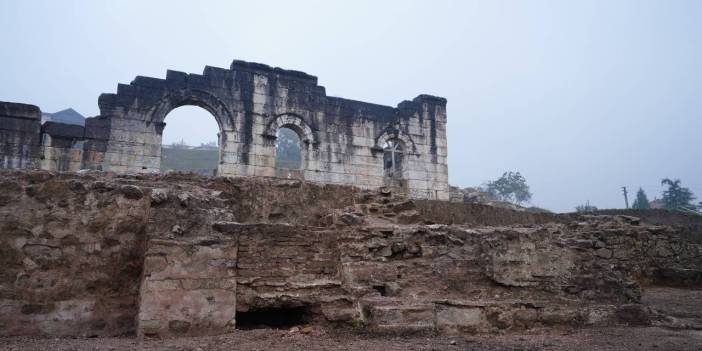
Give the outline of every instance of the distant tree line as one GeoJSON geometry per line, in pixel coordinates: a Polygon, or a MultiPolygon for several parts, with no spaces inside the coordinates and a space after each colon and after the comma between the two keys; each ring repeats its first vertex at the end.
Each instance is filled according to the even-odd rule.
{"type": "Polygon", "coordinates": [[[598,209],[597,207],[590,204],[588,200],[586,203],[578,206],[576,206],[576,212],[581,213],[591,213],[597,211],[598,209]]]}
{"type": "MultiPolygon", "coordinates": [[[[519,206],[530,201],[532,197],[532,194],[525,178],[519,171],[508,171],[503,173],[501,177],[496,180],[488,182],[478,189],[487,193],[496,200],[511,203],[519,206]]],[[[665,178],[661,180],[661,185],[666,188],[663,190],[661,200],[655,200],[658,203],[657,208],[663,208],[673,210],[693,211],[702,214],[702,202],[694,203],[696,197],[689,188],[682,186],[680,179],[665,178]]],[[[632,204],[632,209],[648,209],[653,208],[643,188],[639,188],[632,204]]],[[[588,201],[586,203],[576,206],[575,210],[579,213],[591,213],[599,209],[588,201]]]]}
{"type": "Polygon", "coordinates": [[[663,193],[663,200],[665,208],[672,209],[682,209],[693,210],[697,209],[697,206],[692,204],[692,202],[695,198],[692,192],[687,187],[682,187],[679,179],[673,180],[666,178],[661,181],[661,184],[668,187],[663,193]]]}
{"type": "Polygon", "coordinates": [[[212,141],[205,143],[201,143],[200,146],[192,146],[188,144],[182,138],[181,141],[176,141],[170,144],[166,144],[162,145],[166,148],[175,149],[191,149],[195,148],[204,149],[217,149],[218,147],[218,142],[216,141],[212,141]]]}
{"type": "Polygon", "coordinates": [[[648,199],[646,194],[642,188],[640,188],[637,192],[636,198],[632,205],[633,210],[634,209],[649,209],[650,207],[650,203],[648,199]]]}
{"type": "MultiPolygon", "coordinates": [[[[688,211],[702,212],[702,201],[696,204],[693,202],[696,198],[690,189],[681,185],[681,181],[678,179],[665,178],[661,180],[661,185],[667,188],[663,190],[661,201],[664,209],[688,211]]],[[[643,189],[639,188],[636,194],[636,197],[632,205],[632,209],[651,209],[651,203],[643,189]]],[[[591,212],[598,209],[588,203],[585,205],[580,205],[576,207],[576,212],[591,212]]]]}

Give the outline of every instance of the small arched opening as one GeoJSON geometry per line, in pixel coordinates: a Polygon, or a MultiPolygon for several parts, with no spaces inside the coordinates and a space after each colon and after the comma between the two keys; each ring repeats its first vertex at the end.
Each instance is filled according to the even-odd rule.
{"type": "Polygon", "coordinates": [[[303,160],[303,156],[302,152],[303,148],[302,142],[298,132],[286,126],[278,128],[276,133],[275,148],[276,148],[275,157],[275,161],[276,175],[280,177],[289,178],[298,178],[301,173],[303,160]]]}
{"type": "Polygon", "coordinates": [[[190,172],[210,176],[217,175],[220,158],[220,128],[214,116],[202,107],[190,105],[185,105],[171,110],[165,117],[161,141],[161,158],[160,169],[162,173],[173,172],[190,172]]]}

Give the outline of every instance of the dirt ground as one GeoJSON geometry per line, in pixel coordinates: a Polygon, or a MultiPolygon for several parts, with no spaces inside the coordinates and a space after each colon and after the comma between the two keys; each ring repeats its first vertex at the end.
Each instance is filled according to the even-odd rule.
{"type": "Polygon", "coordinates": [[[697,323],[702,327],[702,290],[670,288],[666,287],[645,287],[643,290],[643,303],[649,306],[653,309],[668,316],[685,319],[690,322],[697,323]]]}
{"type": "Polygon", "coordinates": [[[64,351],[103,350],[196,351],[219,350],[357,350],[361,351],[380,350],[386,351],[415,350],[698,350],[702,349],[702,331],[688,330],[671,330],[655,327],[646,328],[625,328],[583,329],[572,331],[553,331],[545,330],[533,331],[527,334],[491,335],[463,337],[380,337],[315,330],[310,334],[294,333],[278,330],[260,330],[240,331],[224,336],[138,341],[133,338],[96,338],[92,339],[68,338],[26,338],[22,337],[0,339],[0,350],[41,350],[64,351]]]}
{"type": "Polygon", "coordinates": [[[520,333],[511,333],[503,335],[482,335],[459,337],[435,336],[375,336],[335,330],[312,329],[307,335],[301,331],[267,329],[239,330],[234,333],[222,336],[139,341],[135,338],[124,337],[114,338],[46,338],[21,337],[0,338],[0,350],[24,351],[28,350],[75,351],[102,350],[187,351],[252,350],[303,350],[307,351],[328,350],[390,351],[411,350],[649,350],[663,351],[684,350],[702,350],[702,290],[662,288],[644,288],[644,302],[657,312],[673,317],[677,323],[667,323],[671,328],[663,326],[641,327],[618,327],[569,330],[557,329],[541,329],[520,333]],[[685,325],[685,329],[680,329],[680,325],[685,325]]]}

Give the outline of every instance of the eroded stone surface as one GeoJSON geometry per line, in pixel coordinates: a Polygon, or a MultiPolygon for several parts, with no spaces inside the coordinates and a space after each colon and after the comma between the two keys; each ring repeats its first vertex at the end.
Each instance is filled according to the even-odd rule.
{"type": "Polygon", "coordinates": [[[177,175],[118,176],[98,173],[54,174],[43,172],[3,172],[0,181],[7,189],[0,207],[0,310],[0,335],[112,335],[132,332],[144,336],[203,335],[225,333],[237,327],[237,313],[286,308],[305,312],[305,324],[354,325],[375,332],[438,332],[449,334],[518,330],[540,326],[572,325],[646,324],[661,318],[641,307],[641,282],[695,286],[702,271],[702,246],[680,235],[680,228],[649,224],[615,216],[565,216],[535,217],[477,205],[453,204],[486,214],[484,218],[471,216],[471,223],[443,223],[420,205],[394,192],[366,191],[350,187],[250,178],[207,178],[177,175]],[[400,214],[421,215],[420,220],[406,225],[400,214]]]}

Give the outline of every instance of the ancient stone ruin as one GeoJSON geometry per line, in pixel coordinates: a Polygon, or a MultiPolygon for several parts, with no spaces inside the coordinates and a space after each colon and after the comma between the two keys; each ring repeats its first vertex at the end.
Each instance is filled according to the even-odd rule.
{"type": "Polygon", "coordinates": [[[66,171],[90,169],[124,173],[141,173],[158,172],[160,168],[161,139],[167,113],[185,104],[199,106],[210,112],[218,122],[220,152],[217,176],[259,176],[293,178],[328,184],[353,185],[369,189],[387,186],[402,190],[414,198],[447,200],[449,196],[447,162],[446,123],[446,99],[422,95],[393,107],[360,102],[326,95],[325,88],[317,84],[317,78],[305,73],[236,60],[226,69],[207,66],[202,75],[168,71],[165,79],[138,76],[129,84],[118,84],[117,94],[102,94],[99,99],[100,115],[86,119],[85,127],[50,122],[40,125],[41,112],[36,106],[0,102],[0,168],[27,168],[66,171]],[[302,142],[301,165],[292,168],[277,165],[274,144],[279,128],[288,128],[294,131],[302,142]]]}
{"type": "Polygon", "coordinates": [[[315,77],[304,73],[234,60],[230,69],[206,67],[202,75],[168,71],[165,79],[141,77],[99,98],[100,115],[86,120],[85,127],[52,122],[42,123],[38,106],[0,102],[0,292],[0,335],[83,336],[137,335],[144,338],[225,334],[237,329],[310,325],[378,333],[436,333],[440,334],[499,333],[543,326],[679,325],[702,328],[702,320],[690,322],[672,318],[642,304],[642,289],[655,285],[702,287],[702,223],[699,218],[679,218],[667,212],[646,212],[639,218],[615,213],[597,216],[529,212],[478,204],[449,202],[446,156],[446,99],[421,95],[394,108],[327,96],[315,77]],[[166,114],[181,105],[198,105],[213,114],[220,128],[218,178],[178,173],[158,174],[166,114]],[[299,165],[277,164],[275,142],[279,129],[291,129],[303,143],[299,165]]]}
{"type": "Polygon", "coordinates": [[[320,185],[304,181],[256,177],[208,178],[192,175],[116,175],[102,172],[54,173],[43,171],[0,171],[0,284],[0,335],[75,335],[82,336],[135,335],[157,337],[223,334],[237,329],[312,325],[378,332],[461,334],[523,330],[540,326],[602,326],[622,324],[649,325],[667,320],[641,304],[641,289],[653,285],[698,286],[702,285],[702,250],[699,218],[679,227],[626,216],[587,216],[524,212],[482,205],[408,199],[404,194],[336,185],[320,185]]]}

